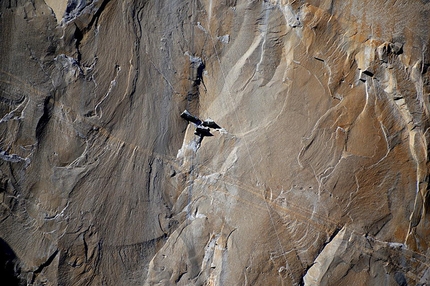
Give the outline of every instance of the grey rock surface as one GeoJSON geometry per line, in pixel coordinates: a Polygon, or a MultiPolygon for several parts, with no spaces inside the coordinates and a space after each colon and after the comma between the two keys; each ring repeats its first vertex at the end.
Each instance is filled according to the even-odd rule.
{"type": "Polygon", "coordinates": [[[0,2],[0,243],[0,276],[13,285],[430,285],[429,172],[428,145],[430,76],[429,27],[430,2],[424,1],[386,1],[184,0],[109,0],[71,1],[16,0],[0,2]],[[196,125],[179,116],[185,109],[202,121],[215,122],[220,128],[211,129],[211,137],[195,135],[196,125]]]}

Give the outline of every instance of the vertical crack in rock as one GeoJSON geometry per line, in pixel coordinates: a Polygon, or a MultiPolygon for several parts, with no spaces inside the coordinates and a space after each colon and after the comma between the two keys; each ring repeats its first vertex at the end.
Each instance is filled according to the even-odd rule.
{"type": "Polygon", "coordinates": [[[91,29],[92,25],[97,22],[101,14],[110,0],[101,0],[103,1],[93,0],[88,1],[86,0],[69,0],[67,6],[63,19],[67,23],[79,19],[80,23],[81,22],[89,21],[87,26],[84,28],[91,29]]]}
{"type": "Polygon", "coordinates": [[[56,257],[59,251],[57,250],[55,250],[53,254],[49,256],[47,260],[38,267],[38,268],[33,271],[33,278],[31,282],[32,283],[34,283],[34,281],[38,274],[40,274],[44,269],[45,268],[51,265],[51,264],[56,257]]]}

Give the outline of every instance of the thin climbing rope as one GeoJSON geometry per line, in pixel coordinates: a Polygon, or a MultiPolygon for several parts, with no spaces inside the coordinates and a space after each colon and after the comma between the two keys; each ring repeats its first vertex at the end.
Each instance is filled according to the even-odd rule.
{"type": "MultiPolygon", "coordinates": [[[[190,57],[194,57],[195,55],[194,33],[195,11],[196,0],[190,0],[191,11],[190,24],[190,42],[189,46],[190,50],[190,57]]],[[[193,98],[194,79],[192,78],[194,75],[194,64],[190,62],[189,69],[189,87],[186,100],[187,98],[186,109],[188,110],[190,109],[190,105],[193,98]]]]}
{"type": "MultiPolygon", "coordinates": [[[[270,211],[270,209],[267,201],[264,197],[264,191],[265,190],[261,189],[262,196],[265,203],[266,208],[270,218],[271,224],[276,235],[278,243],[285,261],[285,267],[289,270],[289,266],[288,262],[283,245],[282,245],[280,237],[276,229],[273,217],[270,211]]],[[[210,33],[209,29],[205,29],[211,39],[212,44],[220,69],[222,77],[223,77],[224,85],[227,83],[226,75],[223,69],[221,61],[216,48],[215,42],[213,38],[210,33]]],[[[259,176],[254,164],[250,150],[249,145],[246,139],[246,136],[243,137],[244,142],[248,155],[251,164],[253,175],[257,178],[257,182],[260,182],[259,176]]],[[[233,112],[235,116],[238,126],[241,126],[241,122],[237,114],[237,110],[233,107],[233,112]]],[[[230,102],[234,103],[234,101],[229,85],[227,88],[227,93],[230,98],[230,102]]],[[[208,17],[208,25],[210,29],[209,23],[210,19],[208,17]]],[[[261,154],[261,150],[257,144],[258,149],[261,154]]],[[[288,274],[293,281],[294,281],[289,272],[288,274]]],[[[223,104],[227,105],[226,103],[223,104]]]]}
{"type": "MultiPolygon", "coordinates": [[[[196,169],[196,164],[197,152],[192,152],[190,160],[189,179],[190,181],[188,190],[187,211],[186,209],[187,214],[186,219],[187,219],[187,223],[191,223],[191,215],[192,207],[191,209],[193,191],[194,181],[196,169]]],[[[190,34],[191,32],[190,41],[190,56],[194,57],[195,50],[194,43],[194,38],[195,6],[195,0],[190,0],[191,9],[190,26],[190,34]]],[[[193,95],[194,81],[192,77],[194,76],[194,67],[193,63],[190,63],[189,68],[189,88],[186,97],[186,110],[189,110],[191,102],[193,99],[193,95]]],[[[195,141],[194,137],[192,141],[195,141]]]]}

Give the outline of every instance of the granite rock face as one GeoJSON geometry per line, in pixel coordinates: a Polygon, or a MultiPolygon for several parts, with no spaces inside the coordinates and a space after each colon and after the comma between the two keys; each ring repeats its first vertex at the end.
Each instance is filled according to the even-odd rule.
{"type": "Polygon", "coordinates": [[[349,1],[147,0],[0,1],[0,251],[1,275],[11,285],[424,285],[430,284],[429,171],[430,44],[429,1],[349,1]],[[185,109],[202,120],[210,118],[221,128],[210,128],[211,137],[195,135],[196,125],[179,117],[185,109]]]}

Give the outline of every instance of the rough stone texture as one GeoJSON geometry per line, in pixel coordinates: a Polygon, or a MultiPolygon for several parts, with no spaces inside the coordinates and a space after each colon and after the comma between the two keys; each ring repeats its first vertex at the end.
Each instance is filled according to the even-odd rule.
{"type": "Polygon", "coordinates": [[[93,0],[45,1],[0,0],[0,244],[0,274],[11,285],[403,285],[430,284],[429,171],[428,163],[430,70],[429,33],[430,4],[425,1],[362,1],[138,0],[93,0]],[[223,129],[211,131],[214,136],[200,138],[194,134],[195,127],[178,116],[185,109],[202,119],[211,118],[223,129]]]}

